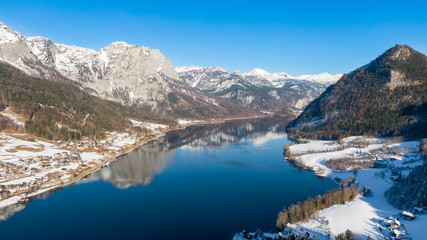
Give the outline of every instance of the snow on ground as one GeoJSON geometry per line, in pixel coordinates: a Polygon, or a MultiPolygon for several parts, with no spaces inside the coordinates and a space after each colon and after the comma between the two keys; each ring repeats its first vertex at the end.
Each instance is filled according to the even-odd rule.
{"type": "Polygon", "coordinates": [[[19,196],[14,196],[12,197],[11,197],[7,199],[0,201],[0,208],[2,208],[13,204],[18,203],[19,200],[23,198],[19,196]]]}
{"type": "MultiPolygon", "coordinates": [[[[326,166],[326,161],[348,157],[354,157],[360,151],[366,154],[370,151],[374,149],[378,149],[383,146],[380,144],[373,144],[375,145],[370,145],[364,148],[349,147],[342,150],[329,152],[323,152],[310,154],[306,154],[295,158],[296,160],[303,165],[309,167],[316,172],[317,175],[322,176],[328,176],[332,173],[332,169],[326,166]]],[[[307,147],[307,152],[309,152],[310,147],[307,147]]],[[[317,147],[318,144],[312,144],[317,147]]],[[[316,152],[317,150],[320,148],[316,148],[316,152]]]]}
{"type": "Polygon", "coordinates": [[[375,239],[381,236],[378,232],[378,228],[376,225],[375,219],[379,218],[376,209],[374,208],[367,202],[362,200],[363,198],[358,197],[353,201],[348,202],[345,204],[337,205],[321,210],[316,213],[314,218],[307,222],[299,225],[291,224],[289,225],[289,229],[304,234],[307,230],[318,235],[328,236],[329,233],[333,238],[339,234],[344,232],[348,229],[354,233],[365,237],[370,236],[375,239]],[[324,224],[326,220],[328,224],[324,224]]]}
{"type": "MultiPolygon", "coordinates": [[[[318,176],[329,176],[333,170],[326,166],[326,161],[331,160],[349,157],[356,157],[357,155],[366,156],[370,154],[373,150],[380,149],[385,147],[384,139],[374,138],[364,138],[361,136],[356,136],[343,139],[339,142],[318,140],[310,141],[307,143],[292,145],[289,148],[292,154],[298,155],[292,159],[297,162],[315,171],[318,176]],[[367,145],[358,145],[358,141],[364,141],[367,145]]],[[[402,152],[415,151],[419,144],[416,140],[409,142],[402,142],[388,145],[387,147],[389,148],[398,147],[402,152]]],[[[401,158],[401,156],[393,156],[397,159],[401,158]]],[[[375,156],[371,159],[374,160],[375,156]]]]}
{"type": "MultiPolygon", "coordinates": [[[[0,190],[2,194],[0,197],[0,208],[13,204],[20,200],[29,196],[33,196],[73,181],[73,176],[79,176],[89,171],[102,164],[107,164],[106,160],[119,155],[136,146],[145,136],[139,133],[127,132],[106,132],[106,139],[95,141],[85,139],[75,142],[70,142],[58,141],[54,142],[39,138],[33,135],[10,130],[5,130],[0,133],[0,190]]],[[[152,131],[151,133],[158,134],[167,130],[168,126],[161,124],[142,122],[131,120],[134,125],[142,126],[152,131]]],[[[16,121],[23,123],[26,120],[9,109],[0,112],[0,113],[16,121]]]]}
{"type": "MultiPolygon", "coordinates": [[[[373,194],[368,197],[359,197],[355,200],[345,204],[333,206],[322,210],[316,213],[309,222],[303,223],[296,225],[288,225],[287,230],[292,230],[303,234],[307,231],[316,234],[320,234],[322,239],[328,239],[328,234],[334,236],[349,229],[363,238],[370,236],[375,239],[381,237],[381,233],[378,227],[378,223],[383,219],[400,214],[402,211],[389,204],[384,194],[393,184],[391,177],[391,169],[400,168],[403,176],[407,175],[413,168],[424,163],[420,159],[419,154],[416,152],[419,145],[418,141],[392,143],[388,144],[384,139],[366,138],[358,136],[346,138],[342,140],[338,143],[329,141],[311,141],[307,143],[294,145],[290,146],[291,152],[296,154],[307,153],[303,155],[294,157],[296,161],[303,165],[310,167],[319,175],[327,176],[334,180],[344,179],[349,175],[354,176],[358,182],[360,187],[366,186],[370,188],[373,194]],[[347,157],[351,157],[362,160],[362,157],[370,156],[369,160],[385,160],[389,166],[385,168],[362,169],[355,171],[342,171],[332,170],[325,164],[326,160],[347,157]],[[362,140],[369,145],[357,146],[356,142],[362,140]],[[342,150],[331,151],[335,148],[342,150]],[[378,153],[372,154],[373,149],[378,153]]],[[[423,226],[427,226],[427,217],[425,213],[424,215],[417,215],[416,219],[412,221],[403,221],[408,232],[414,240],[423,239],[422,230],[423,226]]]]}
{"type": "Polygon", "coordinates": [[[137,120],[129,119],[133,124],[136,127],[142,127],[154,132],[158,133],[162,129],[169,127],[168,125],[154,123],[138,121],[137,120]]]}
{"type": "Polygon", "coordinates": [[[20,158],[27,158],[36,155],[43,155],[52,154],[52,155],[57,151],[52,150],[53,144],[33,138],[29,139],[29,141],[23,140],[28,135],[19,133],[7,134],[0,131],[0,138],[1,142],[0,149],[0,160],[10,160],[7,162],[14,162],[19,161],[20,158]],[[34,151],[16,151],[16,147],[25,147],[30,149],[34,149],[34,151]],[[33,153],[37,151],[37,154],[33,153]]]}
{"type": "Polygon", "coordinates": [[[118,132],[111,134],[115,137],[110,141],[112,141],[115,147],[120,147],[124,146],[128,144],[133,144],[135,141],[135,139],[131,137],[128,133],[116,133],[118,132]]]}
{"type": "Polygon", "coordinates": [[[416,215],[415,219],[414,220],[410,220],[400,219],[401,223],[405,224],[406,231],[409,233],[413,240],[417,240],[426,239],[426,235],[427,219],[427,213],[425,213],[421,215],[416,215]]]}
{"type": "MultiPolygon", "coordinates": [[[[12,193],[37,185],[42,186],[42,188],[36,191],[40,193],[51,189],[51,184],[56,184],[60,180],[69,179],[71,176],[69,171],[74,171],[85,165],[94,165],[94,162],[100,163],[105,156],[95,152],[82,152],[79,159],[74,161],[70,159],[64,162],[63,158],[65,155],[70,156],[70,151],[62,149],[55,143],[42,140],[34,136],[17,132],[0,132],[0,162],[4,167],[0,168],[0,185],[12,193]],[[49,173],[58,176],[58,180],[53,178],[49,180],[49,173]]],[[[22,194],[0,200],[0,208],[13,204],[26,196],[22,194]]]]}
{"type": "Polygon", "coordinates": [[[410,141],[406,142],[401,142],[389,145],[389,147],[395,147],[410,150],[414,151],[418,148],[419,144],[419,141],[410,141]]]}
{"type": "Polygon", "coordinates": [[[25,121],[26,119],[12,111],[10,107],[8,107],[2,111],[0,111],[0,114],[10,119],[17,125],[23,127],[25,125],[25,121]]]}
{"type": "Polygon", "coordinates": [[[352,146],[358,145],[358,141],[362,141],[370,144],[370,149],[374,146],[380,146],[374,144],[380,144],[384,142],[384,139],[378,138],[366,138],[362,136],[351,136],[353,137],[344,138],[338,142],[334,141],[318,140],[310,140],[306,143],[297,144],[289,146],[291,152],[298,155],[303,154],[313,153],[326,152],[330,152],[345,148],[352,146]]]}
{"type": "Polygon", "coordinates": [[[332,151],[337,149],[339,145],[337,144],[333,141],[309,141],[311,142],[300,144],[292,145],[289,147],[292,153],[297,154],[302,154],[307,153],[310,151],[314,152],[325,151],[332,151]]]}
{"type": "Polygon", "coordinates": [[[200,120],[192,120],[178,119],[177,121],[179,125],[185,125],[195,123],[199,123],[204,121],[200,120]]]}
{"type": "Polygon", "coordinates": [[[163,124],[147,123],[146,124],[146,128],[147,128],[152,131],[157,131],[160,127],[160,129],[167,128],[168,126],[163,124]]]}

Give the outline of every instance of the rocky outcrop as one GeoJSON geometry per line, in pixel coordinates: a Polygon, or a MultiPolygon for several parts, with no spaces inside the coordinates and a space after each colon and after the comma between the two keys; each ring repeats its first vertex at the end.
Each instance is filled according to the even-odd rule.
{"type": "Polygon", "coordinates": [[[192,66],[190,67],[180,67],[176,68],[182,82],[189,86],[225,99],[231,99],[247,107],[261,111],[286,111],[291,109],[298,110],[304,109],[307,104],[317,97],[330,85],[336,82],[342,76],[341,74],[333,75],[326,73],[315,75],[303,75],[298,77],[294,77],[286,73],[268,73],[267,71],[257,68],[248,73],[234,72],[229,72],[224,69],[217,67],[202,67],[192,66]]]}
{"type": "Polygon", "coordinates": [[[190,117],[219,117],[235,115],[246,116],[254,113],[230,101],[223,100],[199,91],[177,84],[179,77],[172,64],[159,50],[141,46],[130,45],[124,42],[116,42],[97,51],[85,48],[54,43],[45,37],[25,37],[0,22],[0,61],[4,61],[22,70],[29,75],[50,80],[68,81],[78,85],[87,92],[102,98],[115,101],[127,105],[134,105],[160,113],[190,117]]]}

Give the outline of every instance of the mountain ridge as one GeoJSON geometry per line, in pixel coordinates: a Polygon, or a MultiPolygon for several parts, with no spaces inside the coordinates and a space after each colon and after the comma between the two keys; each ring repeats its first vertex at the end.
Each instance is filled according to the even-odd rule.
{"type": "Polygon", "coordinates": [[[289,79],[298,80],[304,80],[316,82],[331,82],[333,83],[337,81],[341,78],[343,74],[335,74],[335,75],[325,72],[317,74],[304,74],[297,76],[293,76],[285,72],[279,72],[271,73],[263,69],[259,68],[255,68],[249,72],[243,73],[237,70],[232,72],[228,71],[223,68],[219,67],[203,67],[191,65],[192,66],[185,66],[175,67],[175,69],[178,74],[191,71],[197,70],[208,69],[213,69],[233,73],[240,74],[244,76],[256,76],[261,77],[268,80],[272,83],[275,81],[280,81],[277,86],[273,84],[274,87],[283,87],[284,83],[281,82],[289,79]]]}
{"type": "MultiPolygon", "coordinates": [[[[11,108],[18,114],[28,119],[25,123],[21,130],[49,139],[77,140],[81,137],[86,136],[93,138],[98,138],[103,136],[105,131],[122,131],[131,128],[133,125],[129,119],[144,121],[165,123],[171,125],[176,125],[177,123],[169,117],[159,115],[140,108],[129,106],[125,106],[121,104],[90,95],[76,86],[63,81],[52,81],[29,76],[21,70],[5,62],[0,62],[0,109],[7,107],[11,108]]],[[[0,131],[4,128],[17,128],[6,122],[2,126],[0,123],[0,131]]]]}
{"type": "Polygon", "coordinates": [[[31,76],[49,80],[70,82],[77,85],[90,94],[129,106],[133,105],[162,114],[191,118],[200,118],[223,117],[256,115],[256,113],[229,100],[217,98],[211,95],[177,84],[178,76],[171,62],[158,50],[142,46],[131,45],[124,42],[115,42],[97,51],[81,47],[56,44],[44,37],[25,37],[4,24],[0,22],[0,58],[31,76]]]}
{"type": "Polygon", "coordinates": [[[238,71],[231,72],[219,67],[207,67],[191,66],[189,67],[177,67],[176,70],[180,77],[180,81],[188,86],[225,99],[231,99],[241,104],[246,107],[260,111],[282,112],[293,113],[300,111],[312,100],[318,96],[331,84],[338,80],[342,74],[332,75],[319,74],[324,77],[320,81],[317,75],[303,75],[299,77],[293,77],[285,73],[269,73],[266,71],[258,68],[248,73],[242,73],[238,71]]]}
{"type": "Polygon", "coordinates": [[[340,139],[347,136],[367,134],[386,137],[393,136],[403,136],[409,139],[419,138],[427,136],[427,57],[406,45],[396,45],[368,64],[357,69],[345,75],[335,84],[331,86],[315,100],[308,105],[304,111],[292,122],[288,126],[288,133],[297,138],[302,137],[332,139],[340,139]]]}

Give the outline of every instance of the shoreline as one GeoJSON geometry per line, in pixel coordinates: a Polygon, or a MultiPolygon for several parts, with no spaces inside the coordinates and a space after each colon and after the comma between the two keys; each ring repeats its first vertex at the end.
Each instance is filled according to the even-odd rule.
{"type": "MultiPolygon", "coordinates": [[[[390,236],[390,232],[383,226],[390,217],[400,216],[402,210],[392,205],[383,194],[394,184],[395,178],[400,173],[404,178],[414,169],[423,163],[421,156],[418,149],[419,143],[424,139],[419,139],[415,141],[387,141],[387,139],[358,136],[354,136],[342,139],[343,144],[336,141],[311,140],[300,144],[296,140],[289,147],[289,155],[283,157],[286,161],[313,173],[319,176],[327,177],[337,184],[350,176],[359,183],[359,187],[367,187],[370,193],[366,196],[360,196],[354,201],[348,202],[321,210],[312,215],[311,220],[288,225],[284,230],[302,235],[306,232],[320,236],[320,239],[327,239],[328,234],[336,235],[349,229],[363,239],[370,235],[372,238],[390,236]],[[347,158],[354,161],[355,165],[342,165],[347,167],[343,169],[338,165],[328,165],[327,162],[333,163],[338,160],[347,158]],[[383,166],[356,165],[363,162],[383,163],[383,166]],[[348,220],[345,216],[354,215],[354,219],[348,220]]],[[[407,235],[417,238],[419,232],[413,229],[414,222],[424,221],[421,216],[421,220],[411,221],[402,220],[403,225],[413,231],[407,231],[407,235]]]]}
{"type": "Polygon", "coordinates": [[[308,220],[289,224],[275,233],[267,232],[249,232],[245,230],[235,234],[232,240],[244,240],[251,239],[256,233],[259,239],[276,238],[280,236],[284,239],[292,234],[302,237],[308,234],[321,240],[326,240],[334,238],[348,229],[360,239],[392,239],[394,229],[400,230],[411,239],[423,239],[424,234],[419,227],[427,225],[427,218],[426,214],[414,212],[413,207],[401,209],[391,204],[385,194],[395,183],[398,176],[405,177],[424,163],[419,147],[421,141],[427,141],[427,139],[419,139],[415,141],[403,141],[399,139],[387,139],[362,136],[352,136],[339,141],[315,140],[301,141],[292,141],[293,144],[287,146],[283,156],[285,161],[297,168],[313,172],[318,176],[328,178],[338,185],[342,183],[347,184],[356,184],[355,187],[361,188],[366,187],[366,195],[359,195],[355,199],[319,210],[312,214],[308,220]],[[403,218],[403,211],[412,211],[416,217],[413,221],[403,218]],[[389,224],[397,218],[400,222],[398,227],[389,228],[389,224]],[[369,165],[358,165],[363,162],[383,163],[377,166],[369,165]],[[353,161],[354,165],[347,165],[344,160],[353,161]],[[334,161],[338,164],[333,166],[334,161]]]}
{"type": "Polygon", "coordinates": [[[24,191],[9,197],[0,201],[0,210],[6,207],[22,202],[29,202],[33,198],[39,195],[48,191],[56,191],[56,190],[73,184],[85,177],[116,161],[119,157],[124,156],[133,151],[141,147],[150,142],[155,141],[165,136],[170,132],[182,130],[188,127],[204,125],[221,124],[228,122],[242,120],[250,120],[264,118],[275,117],[275,115],[255,115],[257,116],[241,117],[221,119],[216,119],[205,121],[197,121],[184,124],[178,125],[174,127],[162,130],[153,137],[145,140],[140,141],[142,138],[135,139],[137,142],[126,148],[124,152],[120,151],[112,156],[105,156],[100,163],[84,171],[71,179],[66,181],[62,180],[56,181],[52,184],[52,182],[48,183],[42,185],[41,188],[34,191],[24,191]]]}

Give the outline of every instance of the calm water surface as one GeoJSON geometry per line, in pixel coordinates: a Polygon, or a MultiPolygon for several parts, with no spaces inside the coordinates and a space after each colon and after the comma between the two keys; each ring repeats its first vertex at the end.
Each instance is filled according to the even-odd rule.
{"type": "Polygon", "coordinates": [[[300,171],[282,159],[283,147],[288,141],[284,132],[285,119],[268,119],[248,122],[234,122],[223,125],[217,125],[194,127],[172,133],[158,141],[153,142],[119,159],[108,167],[102,169],[76,184],[33,200],[27,205],[15,205],[0,211],[0,219],[7,219],[0,223],[1,239],[231,239],[235,232],[244,226],[253,231],[259,228],[266,231],[274,228],[276,216],[281,209],[293,202],[305,200],[309,196],[319,194],[336,187],[330,180],[317,178],[312,172],[300,171]]]}

